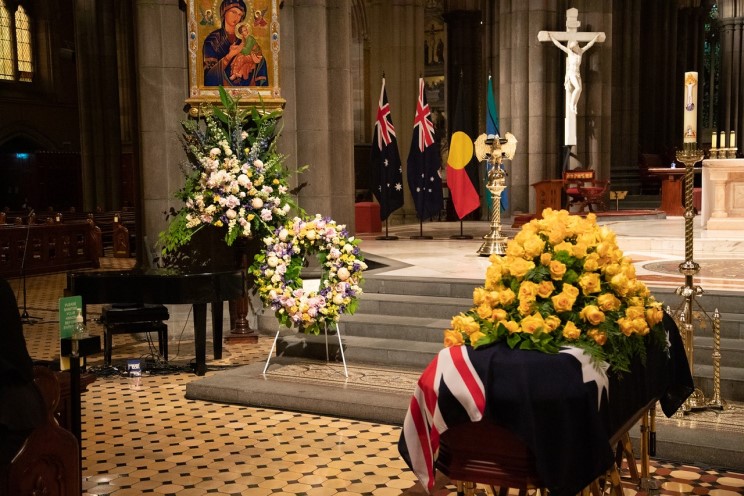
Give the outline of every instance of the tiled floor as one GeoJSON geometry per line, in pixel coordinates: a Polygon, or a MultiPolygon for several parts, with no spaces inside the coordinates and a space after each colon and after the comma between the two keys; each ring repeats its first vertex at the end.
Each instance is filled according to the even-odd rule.
{"type": "MultiPolygon", "coordinates": [[[[186,400],[184,396],[185,385],[196,378],[187,368],[193,357],[193,344],[171,331],[170,362],[157,373],[137,378],[124,377],[111,369],[101,369],[102,357],[92,357],[88,366],[99,374],[83,396],[83,468],[84,494],[137,495],[144,494],[181,495],[421,495],[425,493],[397,453],[399,427],[312,415],[186,400]]],[[[65,285],[64,273],[27,278],[27,310],[32,316],[44,319],[24,329],[32,357],[52,361],[57,355],[57,302],[65,285]]],[[[661,485],[661,494],[690,494],[728,496],[744,493],[744,475],[719,468],[682,466],[655,460],[651,472],[661,485]]],[[[260,337],[257,345],[226,344],[222,361],[210,361],[211,342],[207,350],[209,374],[216,374],[221,369],[265,360],[272,338],[260,337]]],[[[442,242],[438,245],[439,263],[427,268],[420,242],[400,241],[394,250],[384,245],[379,250],[383,256],[396,256],[405,261],[423,260],[416,273],[441,271],[442,242]]],[[[151,345],[124,335],[115,337],[114,365],[122,363],[123,359],[152,356],[151,345]]],[[[467,261],[475,278],[484,272],[471,268],[486,258],[469,255],[479,244],[477,238],[468,245],[467,261]]],[[[436,495],[454,494],[456,488],[447,480],[440,477],[436,495]]],[[[633,482],[625,478],[625,495],[641,494],[633,482]]],[[[10,280],[13,287],[18,289],[19,305],[23,308],[20,280],[10,280]]],[[[92,334],[102,334],[99,324],[90,324],[92,334]]],[[[88,314],[94,319],[101,310],[94,306],[88,314]]],[[[655,254],[654,261],[671,258],[655,254]]],[[[479,488],[480,494],[491,494],[486,488],[479,488]]],[[[743,257],[740,251],[726,257],[743,257]]],[[[372,249],[381,242],[368,242],[372,249]]],[[[122,263],[111,258],[107,263],[122,263]]]]}

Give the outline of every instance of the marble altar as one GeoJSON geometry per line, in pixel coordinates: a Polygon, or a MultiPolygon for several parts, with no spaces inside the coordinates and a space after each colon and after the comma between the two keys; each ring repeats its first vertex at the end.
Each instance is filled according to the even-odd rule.
{"type": "Polygon", "coordinates": [[[701,225],[707,230],[744,230],[744,159],[709,159],[703,161],[702,186],[701,225]]]}

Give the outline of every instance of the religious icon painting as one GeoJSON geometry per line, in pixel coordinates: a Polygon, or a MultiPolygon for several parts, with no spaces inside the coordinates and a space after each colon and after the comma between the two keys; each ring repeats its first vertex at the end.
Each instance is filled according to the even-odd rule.
{"type": "Polygon", "coordinates": [[[281,97],[279,78],[279,62],[280,32],[278,0],[188,0],[188,37],[189,103],[192,113],[198,111],[198,103],[219,101],[219,86],[223,87],[243,106],[263,105],[268,109],[283,107],[284,101],[281,97]]]}

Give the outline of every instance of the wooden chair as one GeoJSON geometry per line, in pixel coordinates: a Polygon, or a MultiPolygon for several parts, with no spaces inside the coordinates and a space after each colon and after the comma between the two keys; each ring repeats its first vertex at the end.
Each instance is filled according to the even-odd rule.
{"type": "Polygon", "coordinates": [[[595,205],[598,211],[602,211],[606,210],[605,196],[609,188],[609,181],[595,179],[595,175],[594,171],[590,169],[577,168],[563,172],[563,189],[566,195],[566,209],[570,211],[572,207],[579,206],[579,212],[583,212],[587,207],[590,212],[594,212],[593,205],[595,205]]]}
{"type": "Polygon", "coordinates": [[[0,474],[0,494],[17,495],[42,494],[48,496],[68,496],[81,494],[80,448],[76,437],[69,431],[59,426],[54,416],[60,397],[60,385],[53,371],[44,366],[34,366],[35,383],[40,390],[45,401],[47,410],[47,417],[41,425],[34,429],[8,467],[4,474],[0,474]]]}

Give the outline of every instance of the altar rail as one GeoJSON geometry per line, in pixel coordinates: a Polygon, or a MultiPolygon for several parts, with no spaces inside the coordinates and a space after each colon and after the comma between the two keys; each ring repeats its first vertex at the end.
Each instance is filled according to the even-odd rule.
{"type": "Polygon", "coordinates": [[[0,277],[19,277],[23,270],[27,275],[65,271],[83,268],[99,268],[99,258],[102,254],[101,247],[101,230],[90,221],[73,221],[61,223],[51,223],[26,225],[20,224],[8,224],[0,225],[0,277]]]}

